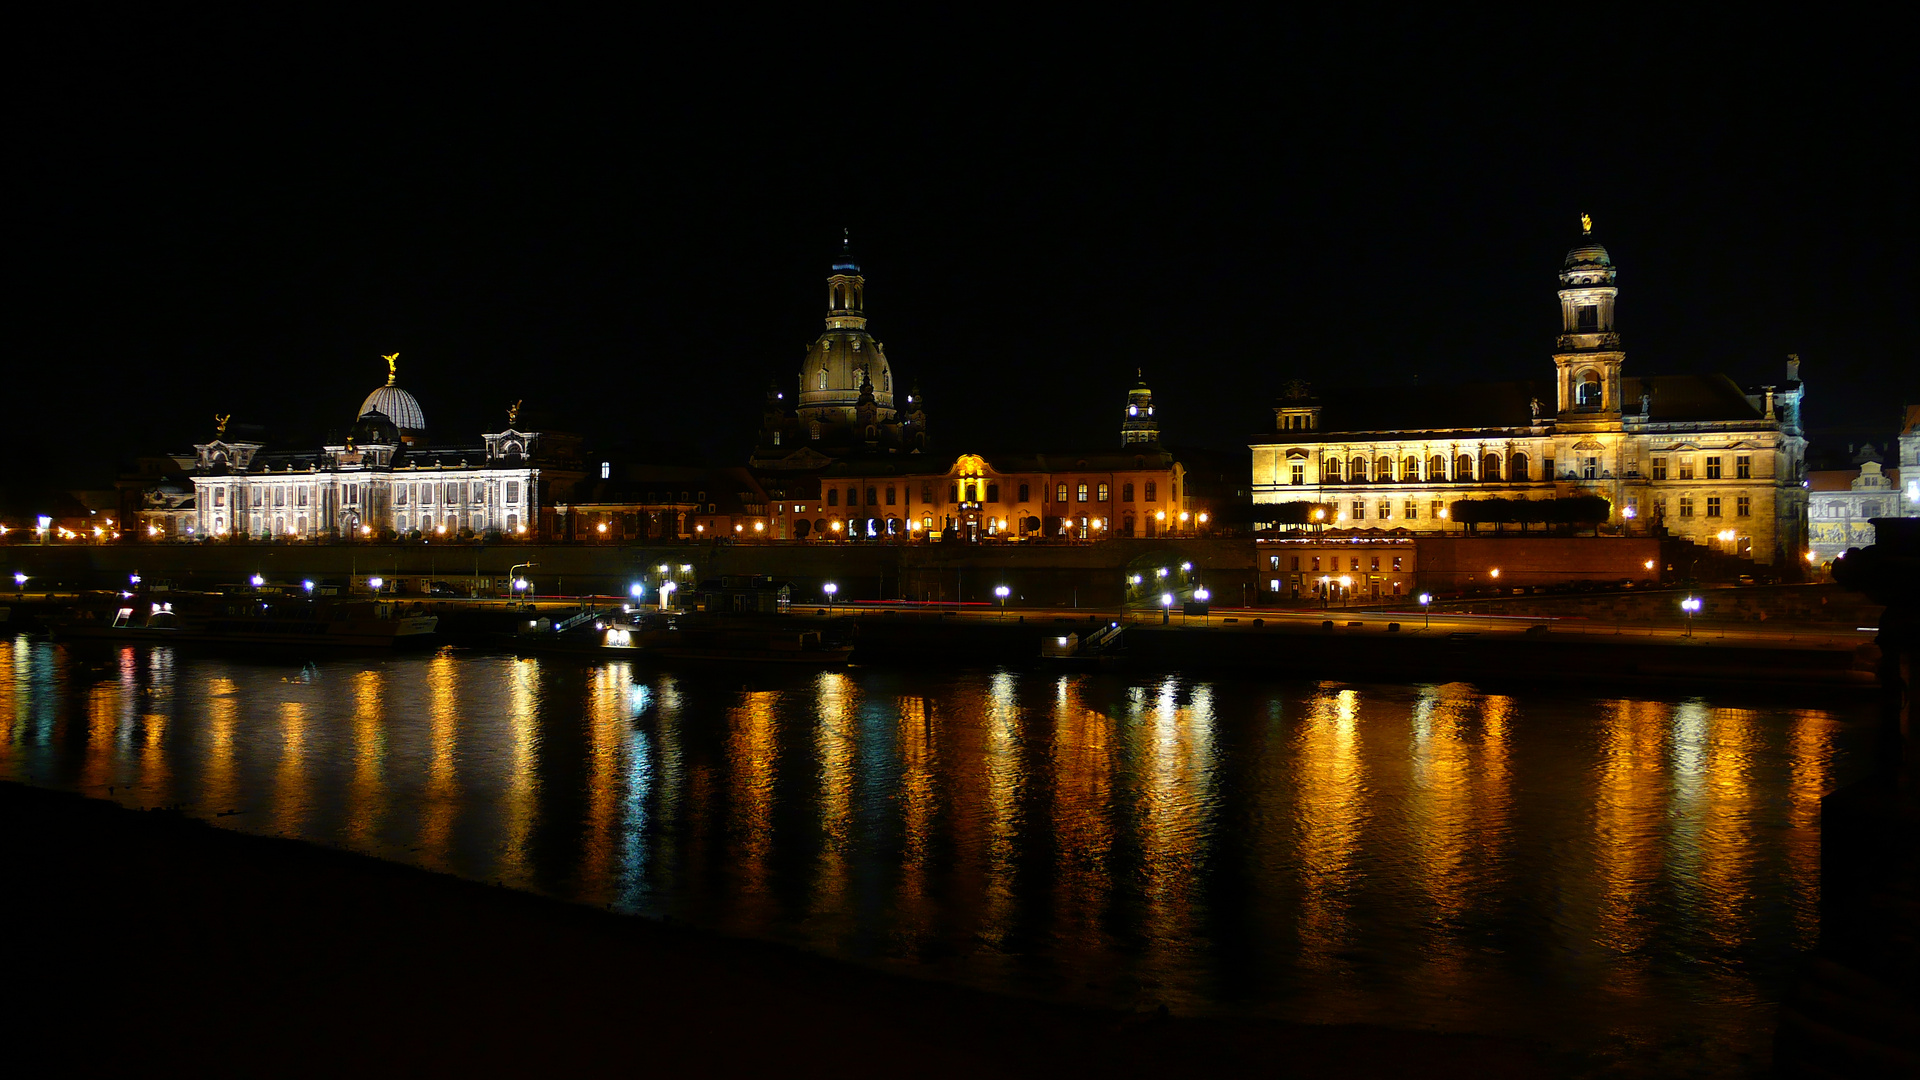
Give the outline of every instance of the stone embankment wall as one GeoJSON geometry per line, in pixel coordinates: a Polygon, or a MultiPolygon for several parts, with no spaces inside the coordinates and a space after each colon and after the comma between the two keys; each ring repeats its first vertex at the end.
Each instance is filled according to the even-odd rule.
{"type": "Polygon", "coordinates": [[[1698,622],[1737,622],[1848,627],[1877,626],[1884,608],[1861,595],[1831,583],[1819,584],[1706,588],[1690,591],[1670,588],[1548,596],[1492,597],[1433,604],[1434,611],[1545,618],[1584,618],[1600,622],[1672,624],[1681,620],[1680,600],[1690,595],[1699,597],[1703,603],[1698,622]]]}
{"type": "Polygon", "coordinates": [[[528,575],[541,593],[624,594],[633,581],[657,581],[657,566],[669,565],[677,579],[699,581],[722,575],[766,575],[793,583],[797,600],[812,601],[826,582],[836,583],[840,600],[994,601],[996,585],[1008,585],[1013,603],[1044,606],[1113,605],[1121,601],[1127,567],[1138,562],[1189,562],[1223,601],[1237,602],[1252,579],[1252,545],[1242,540],[1185,539],[1111,540],[1081,545],[997,544],[659,544],[655,545],[539,544],[154,544],[0,547],[0,572],[30,574],[30,588],[105,588],[123,585],[137,571],[147,583],[199,589],[242,583],[257,572],[274,583],[311,580],[342,583],[377,573],[419,592],[427,579],[504,581],[518,564],[533,563],[528,575]]]}
{"type": "Polygon", "coordinates": [[[1648,537],[1590,537],[1509,534],[1423,535],[1417,540],[1421,588],[1438,593],[1500,585],[1525,586],[1562,585],[1579,581],[1660,581],[1662,565],[1659,539],[1648,537]],[[1495,568],[1501,572],[1497,579],[1490,575],[1495,568]]]}

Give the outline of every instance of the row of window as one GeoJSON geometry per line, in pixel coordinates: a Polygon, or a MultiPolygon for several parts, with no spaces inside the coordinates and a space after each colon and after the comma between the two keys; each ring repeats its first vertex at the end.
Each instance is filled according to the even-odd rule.
{"type": "MultiPolygon", "coordinates": [[[[395,506],[408,505],[410,499],[420,505],[432,505],[437,501],[450,505],[484,500],[484,486],[478,483],[461,482],[423,483],[418,484],[398,483],[392,487],[395,506]]],[[[251,485],[248,489],[252,506],[266,507],[270,499],[272,508],[296,507],[301,509],[309,505],[310,485],[275,486],[251,485]]],[[[347,484],[340,487],[343,505],[356,506],[360,503],[360,484],[347,484]]],[[[520,501],[520,481],[506,481],[505,486],[505,503],[516,504],[520,501]]],[[[217,487],[213,489],[213,505],[220,508],[226,506],[226,489],[217,487]]]]}
{"type": "MultiPolygon", "coordinates": [[[[1350,459],[1326,458],[1321,465],[1322,483],[1403,481],[1407,482],[1470,481],[1476,479],[1493,482],[1501,481],[1503,472],[1513,481],[1531,481],[1529,456],[1517,451],[1508,459],[1491,452],[1479,460],[1479,475],[1475,477],[1475,459],[1466,453],[1453,458],[1451,475],[1447,458],[1436,455],[1426,461],[1424,477],[1420,458],[1410,456],[1402,460],[1396,477],[1394,459],[1384,456],[1372,459],[1357,456],[1350,459]]],[[[1715,480],[1724,478],[1723,455],[1704,456],[1702,479],[1715,480]]],[[[1598,456],[1584,456],[1578,459],[1579,476],[1584,479],[1600,479],[1601,467],[1598,456]]],[[[1752,479],[1751,455],[1734,455],[1732,479],[1752,479]]],[[[1675,463],[1676,479],[1688,481],[1696,478],[1693,456],[1680,456],[1675,463]]],[[[1651,480],[1669,479],[1668,458],[1652,457],[1650,465],[1651,480]]],[[[1289,483],[1297,485],[1307,484],[1305,462],[1295,462],[1290,465],[1289,483]]],[[[1555,477],[1555,459],[1543,458],[1543,479],[1555,477]]]]}
{"type": "MultiPolygon", "coordinates": [[[[1296,572],[1321,572],[1323,557],[1327,560],[1326,572],[1342,572],[1342,555],[1322,555],[1293,555],[1284,557],[1289,561],[1286,569],[1296,572]],[[1310,565],[1303,566],[1303,560],[1307,561],[1310,565]]],[[[1366,569],[1371,572],[1383,571],[1383,559],[1390,559],[1390,569],[1396,572],[1403,571],[1403,556],[1390,556],[1370,555],[1364,557],[1368,564],[1366,569]]],[[[1348,564],[1345,569],[1350,572],[1362,571],[1362,556],[1352,555],[1344,557],[1348,564]]],[[[1281,570],[1283,556],[1272,554],[1269,558],[1269,569],[1281,570]]]]}
{"type": "MultiPolygon", "coordinates": [[[[968,479],[950,482],[948,502],[953,503],[1000,503],[1000,485],[996,481],[968,479]]],[[[1109,502],[1113,488],[1107,483],[1080,482],[1071,486],[1067,481],[1056,484],[1055,502],[1109,502]]],[[[894,485],[884,487],[869,486],[864,489],[865,503],[861,501],[862,489],[854,486],[845,487],[845,506],[896,506],[899,493],[894,485]]],[[[1157,481],[1146,481],[1142,486],[1143,502],[1158,502],[1157,481]]],[[[1120,484],[1120,502],[1130,503],[1135,501],[1136,490],[1133,481],[1120,484]]],[[[841,488],[828,488],[825,493],[825,505],[837,507],[841,505],[841,488]]],[[[1017,503],[1031,502],[1030,483],[1017,484],[1017,503]]],[[[922,486],[922,503],[932,503],[931,486],[922,486]]]]}
{"type": "MultiPolygon", "coordinates": [[[[1695,479],[1695,461],[1693,455],[1677,455],[1674,460],[1675,479],[1690,480],[1695,479]]],[[[1714,480],[1723,479],[1723,455],[1703,455],[1703,479],[1714,480]]],[[[1752,479],[1752,455],[1741,454],[1734,457],[1734,479],[1752,479]]],[[[1650,478],[1654,480],[1667,480],[1669,476],[1668,458],[1664,456],[1655,456],[1650,459],[1650,478]]]]}
{"type": "MultiPolygon", "coordinates": [[[[1704,516],[1708,518],[1722,518],[1725,501],[1721,495],[1704,496],[1704,516]]],[[[1695,495],[1679,495],[1677,503],[1677,518],[1690,519],[1694,517],[1697,505],[1695,495]]],[[[1739,495],[1733,501],[1734,517],[1745,518],[1751,516],[1752,507],[1750,495],[1739,495]]],[[[1656,498],[1654,502],[1657,510],[1664,516],[1665,508],[1665,498],[1656,498]]]]}

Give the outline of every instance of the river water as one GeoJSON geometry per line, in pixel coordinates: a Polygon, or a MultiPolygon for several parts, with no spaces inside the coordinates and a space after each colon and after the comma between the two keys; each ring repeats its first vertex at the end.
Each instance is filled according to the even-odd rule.
{"type": "Polygon", "coordinates": [[[782,942],[853,961],[1024,995],[1111,1006],[1486,1033],[1538,1043],[1574,1074],[1728,1075],[1765,1066],[1776,1006],[1794,959],[1817,935],[1819,797],[1861,774],[1871,720],[1864,701],[1598,695],[1565,690],[1020,672],[859,669],[825,673],[676,673],[624,662],[530,659],[451,650],[409,657],[275,663],[143,646],[82,651],[18,636],[0,641],[0,777],[147,806],[177,804],[226,828],[298,838],[565,899],[782,942]]]}

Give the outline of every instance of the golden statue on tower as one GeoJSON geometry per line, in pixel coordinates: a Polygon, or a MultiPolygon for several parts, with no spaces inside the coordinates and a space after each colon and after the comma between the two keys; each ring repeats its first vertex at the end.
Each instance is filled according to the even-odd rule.
{"type": "Polygon", "coordinates": [[[387,363],[389,369],[388,386],[393,386],[397,376],[397,364],[398,352],[391,354],[382,354],[387,363]]]}
{"type": "Polygon", "coordinates": [[[517,415],[523,401],[517,400],[508,407],[508,427],[512,429],[517,422],[517,415]]]}
{"type": "Polygon", "coordinates": [[[217,440],[223,439],[227,425],[231,417],[231,414],[222,415],[216,414],[215,418],[217,426],[216,435],[217,440]]]}
{"type": "Polygon", "coordinates": [[[1592,230],[1592,220],[1590,215],[1583,213],[1581,216],[1581,222],[1583,230],[1583,235],[1590,235],[1592,230]]]}

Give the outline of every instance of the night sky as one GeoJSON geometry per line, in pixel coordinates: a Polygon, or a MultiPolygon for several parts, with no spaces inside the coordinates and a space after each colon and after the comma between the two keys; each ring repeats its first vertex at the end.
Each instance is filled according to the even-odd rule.
{"type": "Polygon", "coordinates": [[[1326,385],[1547,377],[1558,324],[1555,275],[1586,211],[1618,266],[1628,374],[1725,371],[1744,384],[1783,380],[1786,353],[1801,354],[1817,448],[1890,437],[1920,388],[1913,348],[1912,67],[1891,27],[1751,27],[1669,19],[1596,31],[1498,22],[1186,25],[1122,21],[778,26],[754,22],[530,25],[366,22],[279,13],[239,21],[175,12],[57,25],[22,40],[10,112],[14,350],[5,379],[29,448],[5,483],[101,487],[130,458],[210,438],[215,412],[265,427],[269,443],[306,446],[349,422],[393,350],[437,441],[474,441],[524,398],[523,421],[585,434],[598,446],[695,448],[717,463],[743,463],[769,378],[791,393],[804,348],[820,330],[827,258],[849,228],[868,278],[868,314],[902,384],[921,383],[939,451],[1113,446],[1133,369],[1145,368],[1169,441],[1234,448],[1271,423],[1266,406],[1289,377],[1326,385]]]}

